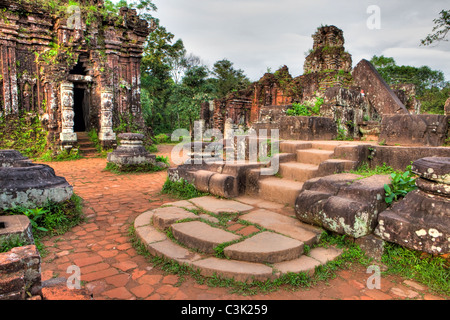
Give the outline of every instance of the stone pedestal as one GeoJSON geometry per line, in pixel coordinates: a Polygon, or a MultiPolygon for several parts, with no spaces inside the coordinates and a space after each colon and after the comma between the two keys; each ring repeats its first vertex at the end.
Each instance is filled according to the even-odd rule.
{"type": "Polygon", "coordinates": [[[420,176],[416,182],[418,190],[408,193],[404,199],[398,202],[387,210],[379,214],[378,223],[379,223],[374,233],[387,241],[396,243],[408,248],[433,254],[445,254],[450,252],[450,158],[434,157],[420,159],[413,163],[413,171],[420,176]]]}
{"type": "Polygon", "coordinates": [[[156,164],[156,156],[149,153],[145,148],[143,144],[144,135],[135,133],[123,133],[118,136],[120,140],[120,145],[116,149],[116,150],[108,154],[107,158],[108,162],[114,163],[120,166],[133,165],[156,164]]]}
{"type": "MultiPolygon", "coordinates": [[[[39,164],[33,164],[22,159],[15,163],[14,162],[8,167],[4,167],[0,166],[0,209],[9,209],[18,206],[29,208],[34,208],[46,205],[49,201],[58,202],[62,202],[70,199],[73,193],[73,188],[68,183],[65,178],[56,176],[54,170],[47,165],[39,164]]],[[[5,152],[0,151],[0,155],[5,152]]]]}

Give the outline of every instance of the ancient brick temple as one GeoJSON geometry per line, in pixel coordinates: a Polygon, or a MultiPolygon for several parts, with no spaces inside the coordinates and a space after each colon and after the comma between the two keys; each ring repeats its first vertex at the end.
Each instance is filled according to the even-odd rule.
{"type": "Polygon", "coordinates": [[[136,127],[144,129],[144,123],[141,111],[140,98],[140,64],[145,40],[150,31],[148,23],[138,17],[135,10],[121,8],[119,13],[111,13],[106,10],[102,0],[81,0],[75,3],[64,0],[55,1],[39,0],[0,0],[0,67],[2,71],[0,81],[0,115],[6,117],[22,116],[26,113],[35,113],[48,131],[49,144],[72,149],[77,143],[77,132],[88,131],[96,128],[103,147],[108,147],[116,144],[116,136],[113,129],[125,121],[132,121],[136,127]]]}
{"type": "Polygon", "coordinates": [[[364,134],[369,135],[373,125],[379,127],[382,116],[389,114],[400,114],[419,113],[420,105],[415,99],[415,90],[413,85],[404,85],[392,88],[387,85],[375,69],[367,60],[362,60],[352,69],[352,57],[344,48],[345,41],[342,30],[334,26],[323,26],[318,28],[312,36],[313,40],[313,46],[304,61],[303,74],[295,78],[291,76],[289,69],[285,66],[273,73],[267,73],[258,81],[250,85],[247,89],[237,92],[230,93],[227,97],[202,106],[201,118],[205,121],[206,128],[217,128],[223,131],[226,126],[258,129],[283,128],[280,119],[286,116],[286,110],[292,107],[292,103],[314,104],[317,98],[323,99],[323,103],[317,116],[331,118],[335,121],[340,132],[344,132],[349,138],[360,138],[364,134]]]}

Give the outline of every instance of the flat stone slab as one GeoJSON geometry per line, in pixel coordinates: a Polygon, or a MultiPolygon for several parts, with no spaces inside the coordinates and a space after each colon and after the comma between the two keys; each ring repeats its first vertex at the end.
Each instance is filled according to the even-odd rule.
{"type": "Polygon", "coordinates": [[[257,224],[267,229],[272,230],[303,242],[309,245],[315,244],[318,240],[321,231],[317,227],[317,229],[310,226],[306,226],[297,219],[289,217],[264,209],[258,209],[242,216],[241,219],[253,223],[257,224]]]}
{"type": "Polygon", "coordinates": [[[212,227],[205,223],[198,221],[191,221],[193,222],[188,222],[172,224],[171,228],[174,236],[178,241],[190,248],[197,249],[200,251],[207,253],[214,253],[214,248],[222,243],[234,241],[240,239],[240,237],[234,234],[221,229],[212,227]]]}
{"type": "Polygon", "coordinates": [[[204,197],[201,197],[188,200],[193,203],[197,206],[200,207],[206,211],[218,214],[221,213],[230,213],[243,212],[248,211],[253,209],[254,207],[235,201],[231,200],[220,199],[213,197],[208,196],[204,197]]]}
{"type": "Polygon", "coordinates": [[[194,253],[172,242],[172,241],[168,239],[166,240],[152,243],[147,246],[149,253],[155,256],[162,257],[178,262],[178,263],[191,265],[193,262],[202,258],[202,256],[196,253],[194,253]]]}
{"type": "Polygon", "coordinates": [[[137,228],[144,226],[149,225],[152,223],[152,219],[154,214],[154,211],[152,210],[143,213],[136,218],[134,222],[134,227],[137,228]]]}
{"type": "Polygon", "coordinates": [[[153,221],[154,226],[160,229],[160,230],[164,230],[177,221],[185,219],[197,219],[198,217],[197,215],[182,208],[176,207],[165,207],[159,208],[154,210],[153,221]]]}
{"type": "Polygon", "coordinates": [[[286,207],[282,204],[270,201],[265,201],[258,197],[243,196],[239,196],[241,197],[234,198],[234,200],[250,205],[261,208],[272,210],[276,210],[285,208],[286,207]]]}
{"type": "Polygon", "coordinates": [[[186,200],[181,200],[183,201],[179,201],[165,204],[164,206],[172,206],[182,208],[189,210],[195,210],[199,208],[195,206],[195,205],[190,202],[186,200]]]}
{"type": "Polygon", "coordinates": [[[237,281],[247,282],[252,280],[257,281],[266,281],[264,280],[275,278],[272,268],[263,264],[248,262],[214,258],[209,258],[192,262],[192,266],[200,269],[203,276],[210,277],[216,274],[228,278],[233,278],[237,281]]]}
{"type": "Polygon", "coordinates": [[[157,242],[163,241],[168,239],[165,233],[158,231],[157,229],[150,225],[147,225],[136,228],[136,232],[137,236],[141,241],[143,243],[147,246],[150,244],[157,242]]]}
{"type": "Polygon", "coordinates": [[[299,258],[274,264],[273,266],[275,269],[283,274],[292,273],[298,273],[303,272],[307,273],[312,276],[314,273],[316,267],[322,265],[319,261],[313,258],[304,255],[299,258]]]}
{"type": "Polygon", "coordinates": [[[321,264],[324,264],[335,259],[340,256],[343,252],[341,249],[333,247],[326,248],[324,247],[319,247],[312,249],[309,254],[310,257],[316,259],[314,260],[318,260],[321,264]]]}
{"type": "Polygon", "coordinates": [[[267,263],[275,263],[298,258],[303,252],[303,242],[275,233],[266,231],[255,235],[241,242],[229,246],[224,249],[224,255],[231,259],[252,262],[267,263]]]}

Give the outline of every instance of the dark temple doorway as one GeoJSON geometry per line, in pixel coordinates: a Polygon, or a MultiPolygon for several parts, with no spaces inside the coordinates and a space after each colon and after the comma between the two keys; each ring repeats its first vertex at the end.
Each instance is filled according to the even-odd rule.
{"type": "Polygon", "coordinates": [[[83,88],[79,88],[75,87],[74,90],[74,131],[77,132],[85,132],[87,128],[85,119],[86,117],[85,112],[86,114],[85,101],[85,96],[86,90],[83,88]]]}

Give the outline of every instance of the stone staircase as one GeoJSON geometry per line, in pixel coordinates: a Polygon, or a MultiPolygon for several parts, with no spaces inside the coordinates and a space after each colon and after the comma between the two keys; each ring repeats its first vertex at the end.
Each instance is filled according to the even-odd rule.
{"type": "Polygon", "coordinates": [[[281,153],[279,157],[280,161],[278,174],[275,176],[265,176],[261,175],[258,184],[258,194],[261,198],[294,207],[295,201],[301,190],[304,182],[311,179],[327,175],[355,169],[357,165],[356,161],[341,159],[335,159],[335,148],[342,143],[335,141],[313,142],[297,141],[285,141],[280,143],[280,149],[281,153]]]}
{"type": "Polygon", "coordinates": [[[343,252],[339,249],[332,247],[326,248],[318,247],[308,251],[306,245],[310,247],[318,242],[322,231],[321,229],[303,223],[294,217],[294,211],[280,204],[246,196],[239,197],[233,200],[220,199],[208,196],[168,204],[163,207],[141,214],[135,221],[134,225],[137,236],[151,254],[188,265],[207,277],[215,275],[244,282],[273,280],[289,272],[304,272],[313,274],[316,267],[336,258],[343,252]],[[215,254],[218,248],[222,248],[222,255],[215,254]]]}
{"type": "Polygon", "coordinates": [[[97,150],[94,145],[92,141],[91,141],[87,132],[76,132],[77,136],[79,148],[79,150],[82,156],[86,158],[92,158],[97,156],[98,154],[97,150]]]}

